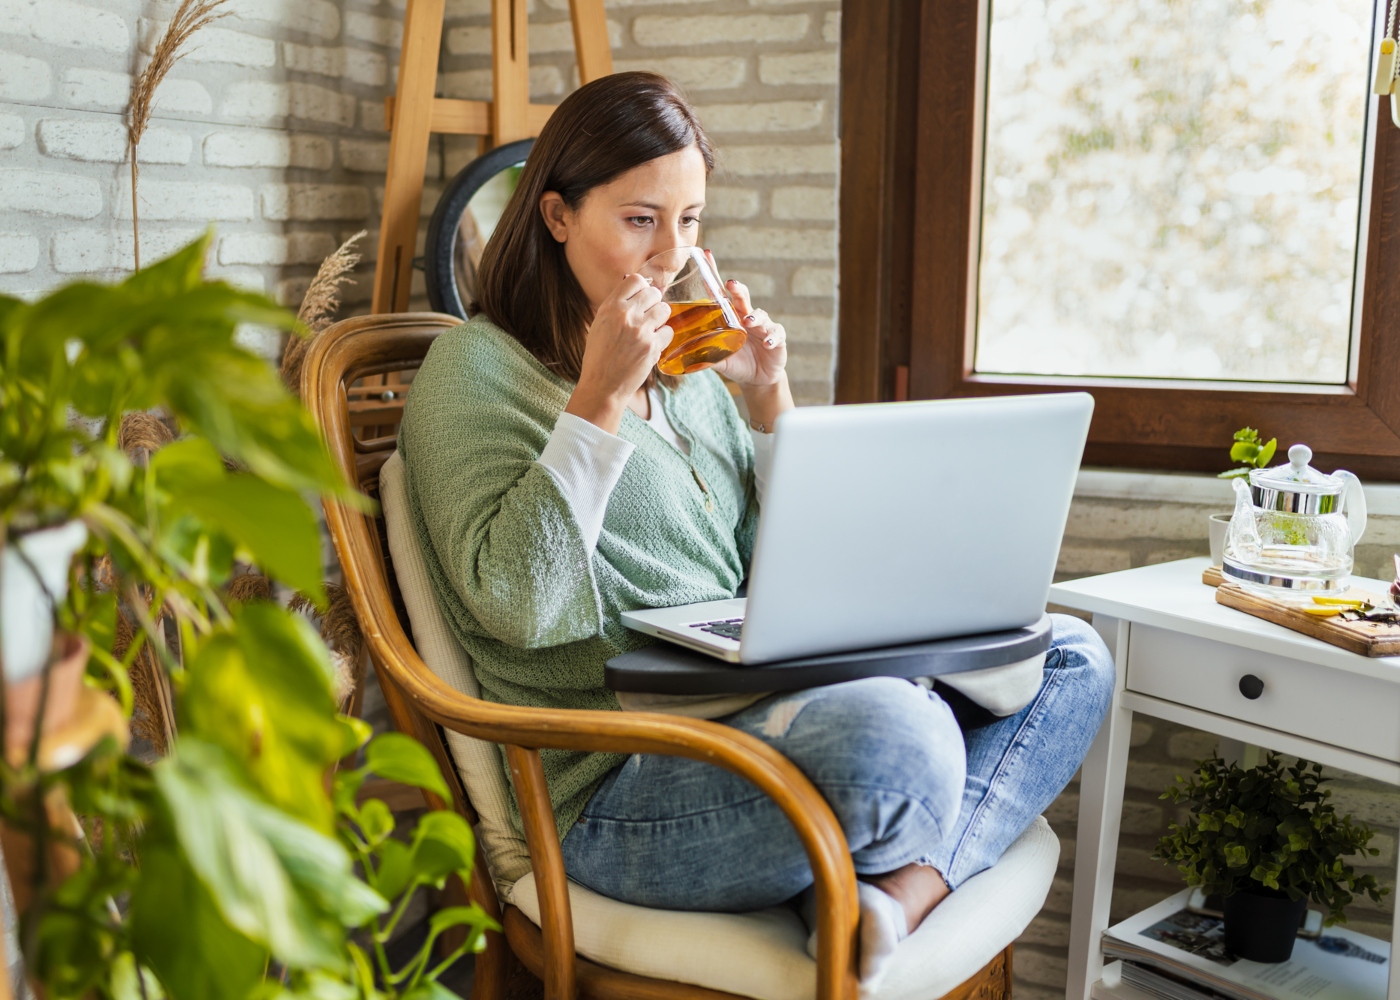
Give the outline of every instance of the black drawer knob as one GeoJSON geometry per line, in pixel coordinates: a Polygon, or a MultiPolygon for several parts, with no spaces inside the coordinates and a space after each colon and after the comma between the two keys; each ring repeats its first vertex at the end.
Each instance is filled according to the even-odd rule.
{"type": "Polygon", "coordinates": [[[1240,693],[1246,698],[1252,700],[1258,699],[1262,694],[1265,686],[1263,680],[1253,674],[1246,674],[1240,680],[1238,685],[1240,693]]]}

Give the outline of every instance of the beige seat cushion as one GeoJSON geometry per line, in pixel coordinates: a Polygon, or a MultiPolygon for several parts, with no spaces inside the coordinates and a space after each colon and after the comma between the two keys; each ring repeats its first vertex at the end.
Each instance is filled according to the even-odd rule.
{"type": "MultiPolygon", "coordinates": [[[[600,964],[636,974],[682,982],[764,1000],[809,1000],[815,995],[816,965],[805,953],[807,931],[796,913],[783,907],[743,915],[656,910],[614,901],[571,882],[569,886],[577,952],[600,964]]],[[[935,1000],[967,980],[1021,934],[1043,905],[1058,863],[1060,842],[1043,818],[1039,818],[1011,846],[996,866],[970,879],[942,903],[899,948],[877,994],[865,1000],[935,1000]]],[[[512,901],[537,925],[540,920],[533,873],[515,884],[512,901]]]]}
{"type": "MultiPolygon", "coordinates": [[[[481,695],[469,656],[456,639],[438,605],[412,523],[407,496],[406,472],[400,455],[396,450],[380,470],[380,496],[395,575],[410,619],[415,647],[426,666],[451,687],[474,698],[481,695]]],[[[526,842],[509,817],[509,793],[499,746],[450,731],[445,736],[468,796],[479,817],[476,831],[500,894],[508,899],[511,886],[531,869],[526,842]]]]}

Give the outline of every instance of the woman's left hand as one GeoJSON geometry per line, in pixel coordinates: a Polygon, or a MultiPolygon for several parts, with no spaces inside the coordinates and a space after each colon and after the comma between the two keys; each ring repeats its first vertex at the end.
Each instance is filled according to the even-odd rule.
{"type": "Polygon", "coordinates": [[[786,332],[783,326],[772,321],[766,312],[752,307],[749,291],[741,282],[731,280],[725,283],[747,336],[746,344],[737,352],[714,366],[715,370],[740,386],[764,386],[773,385],[783,378],[787,359],[786,332]]]}

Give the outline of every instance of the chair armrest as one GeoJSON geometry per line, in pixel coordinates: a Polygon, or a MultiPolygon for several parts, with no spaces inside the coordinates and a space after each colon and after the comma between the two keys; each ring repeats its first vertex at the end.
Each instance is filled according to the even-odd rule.
{"type": "MultiPolygon", "coordinates": [[[[527,784],[544,783],[537,752],[540,748],[680,756],[719,766],[748,780],[775,802],[792,824],[802,844],[814,876],[819,926],[817,1000],[854,1000],[858,994],[855,945],[859,914],[854,867],[844,834],[830,806],[797,766],[772,747],[737,729],[714,722],[652,713],[538,709],[492,703],[465,695],[443,682],[425,665],[404,634],[387,600],[370,600],[370,590],[355,578],[356,561],[342,558],[348,588],[374,661],[388,674],[399,693],[424,715],[453,732],[507,746],[511,766],[527,784]]],[[[533,861],[542,862],[546,873],[552,868],[547,859],[559,853],[558,837],[546,794],[542,806],[528,804],[529,794],[517,796],[527,825],[535,827],[535,835],[527,837],[533,861]],[[541,810],[531,823],[527,809],[541,810]]],[[[541,884],[542,916],[546,894],[567,907],[560,860],[558,867],[561,876],[552,893],[541,884]]],[[[348,513],[334,504],[327,504],[328,521],[348,513]]],[[[381,582],[377,593],[388,593],[381,582]]]]}
{"type": "MultiPolygon", "coordinates": [[[[833,812],[817,790],[792,762],[762,741],[720,723],[647,713],[530,709],[484,702],[451,689],[421,664],[423,688],[410,684],[410,696],[421,711],[444,727],[474,737],[506,745],[539,892],[542,923],[548,923],[551,910],[567,919],[568,900],[559,841],[538,754],[541,748],[680,756],[719,766],[750,781],[777,804],[797,832],[814,874],[819,926],[817,1000],[855,1000],[857,989],[855,941],[859,915],[854,868],[845,837],[833,812]]],[[[573,993],[547,990],[546,996],[567,997],[573,993]]],[[[571,922],[566,954],[573,955],[571,922]]],[[[563,952],[565,942],[556,939],[554,947],[563,952]]]]}

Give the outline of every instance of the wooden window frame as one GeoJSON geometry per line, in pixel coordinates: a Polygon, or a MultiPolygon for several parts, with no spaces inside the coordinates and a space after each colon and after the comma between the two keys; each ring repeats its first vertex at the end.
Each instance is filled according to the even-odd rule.
{"type": "Polygon", "coordinates": [[[841,81],[840,293],[836,396],[839,403],[1070,390],[1089,390],[1097,401],[1084,463],[1092,465],[1209,471],[1223,469],[1232,432],[1247,424],[1279,438],[1281,448],[1300,440],[1311,444],[1321,468],[1345,467],[1366,478],[1400,480],[1400,240],[1400,130],[1390,125],[1388,104],[1370,119],[1378,133],[1366,182],[1370,185],[1360,326],[1348,385],[1329,387],[1120,379],[999,376],[973,372],[970,314],[977,279],[976,227],[980,225],[981,145],[988,0],[867,0],[846,7],[842,28],[841,81]]]}

